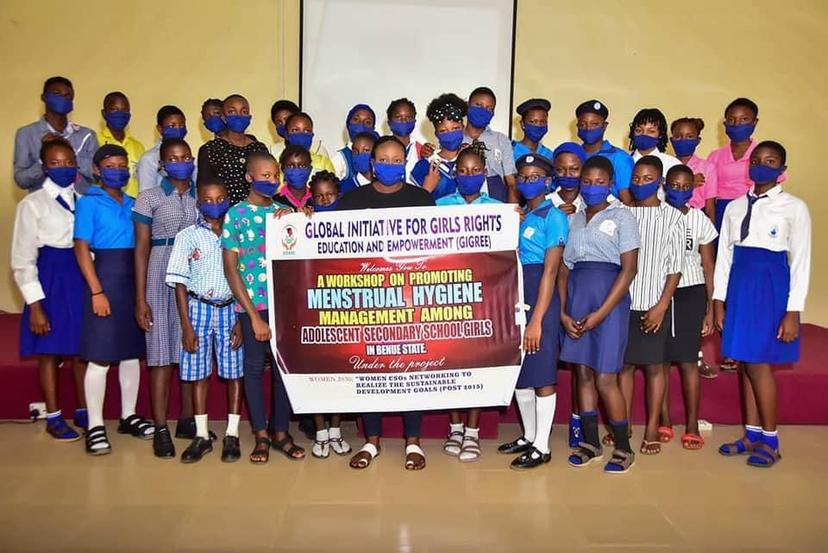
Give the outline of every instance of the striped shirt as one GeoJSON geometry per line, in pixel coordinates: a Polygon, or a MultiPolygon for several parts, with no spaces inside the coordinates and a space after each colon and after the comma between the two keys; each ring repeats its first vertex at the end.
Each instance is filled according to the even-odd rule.
{"type": "Polygon", "coordinates": [[[563,256],[563,261],[570,270],[579,262],[602,262],[620,265],[621,254],[640,248],[640,237],[636,219],[624,205],[619,202],[615,202],[596,214],[587,222],[585,210],[569,216],[570,232],[563,256]]]}
{"type": "Polygon", "coordinates": [[[659,302],[663,292],[667,276],[681,272],[684,264],[685,225],[683,213],[663,202],[655,207],[633,207],[629,208],[637,221],[641,238],[641,246],[638,258],[638,273],[632,283],[630,290],[632,303],[631,311],[647,311],[659,302]]]}
{"type": "Polygon", "coordinates": [[[231,299],[232,293],[225,277],[220,239],[202,218],[198,223],[181,230],[177,235],[171,252],[166,274],[166,284],[174,288],[177,283],[186,284],[187,290],[205,299],[213,300],[218,303],[231,299]]]}
{"type": "Polygon", "coordinates": [[[712,243],[718,235],[713,224],[703,211],[691,208],[683,215],[686,227],[685,240],[685,258],[679,288],[682,288],[704,284],[705,280],[700,251],[700,246],[712,243]]]}

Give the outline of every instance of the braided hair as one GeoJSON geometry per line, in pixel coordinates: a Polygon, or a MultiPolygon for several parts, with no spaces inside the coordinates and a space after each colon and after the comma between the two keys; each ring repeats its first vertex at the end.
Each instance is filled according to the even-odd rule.
{"type": "Polygon", "coordinates": [[[484,169],[486,168],[486,152],[489,151],[485,143],[479,140],[474,140],[471,144],[461,150],[456,159],[456,163],[459,163],[462,158],[468,156],[473,155],[479,158],[484,169]]]}
{"type": "Polygon", "coordinates": [[[427,107],[426,116],[435,126],[445,119],[457,122],[462,122],[468,111],[468,105],[466,101],[462,99],[454,93],[444,93],[431,101],[427,107]]]}
{"type": "Polygon", "coordinates": [[[658,151],[663,152],[666,150],[667,142],[667,125],[666,118],[662,112],[656,108],[644,108],[638,112],[630,124],[629,137],[630,144],[629,148],[631,152],[635,151],[635,147],[633,143],[633,139],[635,134],[635,128],[648,123],[656,125],[659,131],[659,137],[657,145],[658,151]]]}
{"type": "Polygon", "coordinates": [[[700,118],[683,117],[673,121],[669,127],[672,134],[678,125],[687,124],[692,125],[696,130],[697,134],[701,134],[701,132],[705,126],[704,121],[700,118]]]}

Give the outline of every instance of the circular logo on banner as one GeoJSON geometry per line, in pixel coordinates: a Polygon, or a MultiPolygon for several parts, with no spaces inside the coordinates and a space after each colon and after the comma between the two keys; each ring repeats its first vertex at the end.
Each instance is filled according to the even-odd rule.
{"type": "Polygon", "coordinates": [[[292,252],[296,246],[297,240],[297,233],[295,227],[288,225],[283,228],[282,234],[282,244],[285,252],[292,252]]]}

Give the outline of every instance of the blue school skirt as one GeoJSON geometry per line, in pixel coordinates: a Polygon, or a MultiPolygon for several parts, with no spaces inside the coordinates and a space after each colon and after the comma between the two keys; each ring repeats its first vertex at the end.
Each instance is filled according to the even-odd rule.
{"type": "MultiPolygon", "coordinates": [[[[599,373],[612,374],[619,373],[623,365],[628,338],[631,300],[629,292],[599,325],[575,340],[564,333],[560,356],[562,361],[586,366],[599,373]]],[[[581,320],[590,313],[599,309],[607,297],[621,269],[619,265],[603,262],[581,262],[575,264],[569,275],[567,286],[567,314],[575,320],[581,320]]]]}
{"type": "Polygon", "coordinates": [[[504,203],[508,202],[508,190],[503,178],[498,175],[487,176],[487,182],[488,194],[491,198],[496,199],[504,203]]]}
{"type": "Polygon", "coordinates": [[[720,232],[723,220],[724,212],[727,206],[732,200],[730,199],[716,199],[715,204],[715,220],[714,222],[717,232],[720,232]]]}
{"type": "Polygon", "coordinates": [[[37,336],[31,332],[29,325],[31,313],[28,304],[24,309],[21,321],[20,336],[20,357],[39,355],[74,356],[78,354],[80,342],[80,331],[83,318],[83,291],[85,283],[76,260],[73,248],[56,248],[45,246],[38,249],[37,263],[38,275],[45,297],[40,303],[49,320],[51,331],[44,336],[37,336]]]}
{"type": "Polygon", "coordinates": [[[113,363],[125,360],[145,357],[145,333],[138,327],[135,317],[134,249],[96,249],[94,263],[96,272],[110,304],[111,314],[106,317],[98,317],[93,313],[91,291],[86,287],[85,291],[83,321],[80,348],[80,356],[87,361],[113,363]]]}
{"type": "MultiPolygon", "coordinates": [[[[556,289],[542,322],[542,333],[539,351],[531,355],[527,354],[524,357],[516,388],[537,388],[556,384],[560,333],[560,303],[558,294],[556,289]]],[[[523,265],[523,278],[524,302],[530,306],[526,316],[527,325],[531,319],[537,300],[539,286],[543,273],[544,265],[540,263],[523,265]]]]}
{"type": "Polygon", "coordinates": [[[790,288],[790,274],[787,252],[777,252],[760,248],[735,246],[727,290],[725,318],[722,336],[722,352],[724,356],[746,363],[762,363],[777,364],[792,363],[799,360],[800,342],[798,338],[788,344],[777,339],[778,329],[787,311],[787,305],[790,288]]]}

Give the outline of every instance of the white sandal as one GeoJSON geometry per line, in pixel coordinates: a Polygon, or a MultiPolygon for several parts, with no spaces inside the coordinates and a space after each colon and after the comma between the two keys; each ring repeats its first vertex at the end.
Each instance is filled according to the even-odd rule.
{"type": "Polygon", "coordinates": [[[371,465],[374,459],[380,455],[378,448],[373,444],[367,441],[358,452],[353,456],[355,457],[361,453],[368,453],[371,459],[361,458],[355,463],[352,457],[349,467],[359,470],[365,469],[371,465]]]}
{"type": "Polygon", "coordinates": [[[462,446],[458,457],[460,462],[464,462],[465,463],[478,461],[482,452],[480,446],[479,439],[468,435],[465,435],[463,439],[462,446]]]}
{"type": "Polygon", "coordinates": [[[311,452],[315,458],[324,459],[328,458],[330,453],[330,444],[329,440],[322,440],[324,441],[315,440],[311,452]]]}
{"type": "Polygon", "coordinates": [[[425,468],[425,453],[419,445],[415,444],[408,444],[405,449],[406,456],[405,467],[406,470],[421,470],[425,468]],[[413,454],[419,455],[423,458],[423,462],[421,466],[418,466],[414,460],[407,458],[413,454]]]}
{"type": "Polygon", "coordinates": [[[447,455],[454,457],[459,456],[462,448],[462,441],[465,434],[461,431],[454,430],[450,432],[446,440],[443,445],[443,452],[447,455]]]}
{"type": "Polygon", "coordinates": [[[350,453],[352,449],[349,443],[341,437],[333,437],[329,439],[330,448],[334,451],[335,454],[342,456],[346,455],[350,453]]]}

